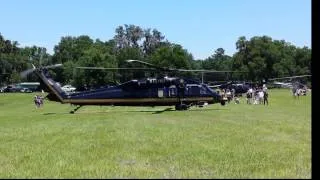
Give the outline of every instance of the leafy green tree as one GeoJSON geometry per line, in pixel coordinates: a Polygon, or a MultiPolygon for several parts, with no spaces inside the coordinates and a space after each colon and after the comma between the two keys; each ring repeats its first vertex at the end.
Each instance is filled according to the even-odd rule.
{"type": "MultiPolygon", "coordinates": [[[[272,40],[272,38],[267,36],[255,36],[247,40],[245,36],[240,36],[236,43],[237,52],[231,57],[227,55],[222,47],[215,50],[213,55],[203,60],[194,60],[193,56],[181,45],[172,43],[165,39],[162,33],[156,29],[147,28],[143,29],[139,26],[131,24],[126,25],[116,27],[114,38],[104,42],[99,39],[93,40],[88,35],[61,37],[60,41],[54,48],[54,52],[53,56],[49,55],[44,47],[35,46],[19,48],[19,42],[6,39],[0,34],[0,84],[5,84],[12,83],[23,80],[32,81],[36,81],[37,77],[31,75],[24,79],[19,79],[18,74],[22,71],[31,67],[30,63],[39,66],[43,66],[58,63],[64,63],[64,68],[60,69],[50,70],[57,81],[61,83],[71,83],[78,86],[85,84],[95,86],[99,86],[117,81],[126,81],[135,78],[140,78],[146,76],[153,76],[152,72],[114,71],[115,72],[99,71],[75,70],[75,66],[126,67],[131,67],[142,66],[137,64],[130,64],[124,61],[130,59],[136,59],[146,61],[162,67],[190,69],[205,69],[246,71],[249,73],[221,74],[206,74],[206,77],[213,79],[224,77],[231,77],[236,79],[257,80],[286,76],[309,74],[311,73],[311,49],[307,47],[297,47],[283,40],[272,40]]],[[[178,74],[170,73],[166,75],[175,75],[199,78],[199,74],[193,73],[182,73],[178,74]]]]}
{"type": "Polygon", "coordinates": [[[272,38],[267,36],[256,36],[247,41],[244,37],[240,37],[236,44],[238,51],[233,57],[233,61],[232,65],[233,69],[247,69],[249,73],[248,74],[247,78],[252,80],[256,80],[267,79],[273,77],[289,76],[305,74],[310,74],[311,64],[311,50],[306,47],[302,48],[298,48],[283,40],[272,40],[272,38]]]}
{"type": "Polygon", "coordinates": [[[148,56],[151,55],[157,48],[161,46],[161,41],[162,43],[165,37],[162,35],[163,34],[156,29],[153,29],[152,34],[150,28],[149,28],[145,30],[144,31],[144,36],[145,40],[143,42],[143,51],[147,57],[148,56]]]}
{"type": "MultiPolygon", "coordinates": [[[[174,68],[181,69],[190,69],[191,67],[191,63],[193,60],[193,56],[185,49],[180,45],[176,44],[169,44],[169,45],[158,48],[150,57],[150,62],[160,67],[174,68]]],[[[192,75],[192,73],[180,73],[180,75],[184,75],[184,76],[188,75],[192,75]]],[[[167,73],[167,75],[176,75],[178,74],[171,73],[167,73]]]]}
{"type": "MultiPolygon", "coordinates": [[[[216,49],[214,54],[202,61],[202,68],[204,69],[211,70],[228,71],[232,69],[232,58],[229,56],[224,54],[225,50],[223,48],[220,48],[216,49]]],[[[210,81],[223,80],[228,79],[228,74],[222,73],[205,73],[204,76],[205,81],[210,81]]]]}
{"type": "MultiPolygon", "coordinates": [[[[85,84],[89,86],[97,87],[98,86],[104,86],[102,85],[113,83],[115,79],[114,74],[114,73],[110,71],[96,70],[75,70],[73,64],[70,64],[69,67],[68,75],[72,77],[71,74],[72,73],[74,81],[73,84],[79,87],[85,84]]],[[[81,66],[94,67],[110,67],[114,68],[117,67],[117,63],[116,58],[115,56],[103,51],[103,48],[100,49],[95,47],[93,47],[85,51],[83,56],[79,59],[77,65],[81,66]]]]}
{"type": "Polygon", "coordinates": [[[113,37],[116,42],[118,49],[121,49],[129,47],[139,48],[140,45],[139,42],[143,37],[144,33],[141,27],[134,25],[129,25],[125,24],[123,28],[123,26],[118,26],[115,31],[116,33],[117,34],[113,37]]]}

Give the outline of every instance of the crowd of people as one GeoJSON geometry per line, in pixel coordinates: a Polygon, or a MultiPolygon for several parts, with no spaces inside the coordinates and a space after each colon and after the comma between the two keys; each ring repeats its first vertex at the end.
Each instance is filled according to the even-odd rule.
{"type": "Polygon", "coordinates": [[[250,88],[249,89],[246,94],[247,102],[247,104],[261,104],[268,105],[268,97],[269,95],[267,90],[268,90],[264,83],[264,85],[262,87],[258,87],[250,88]]]}
{"type": "MultiPolygon", "coordinates": [[[[267,105],[269,104],[268,99],[269,93],[268,95],[268,90],[265,84],[263,86],[259,87],[258,86],[254,87],[250,87],[246,93],[246,100],[247,104],[262,104],[267,105]]],[[[222,98],[229,103],[232,101],[236,102],[234,103],[236,104],[240,104],[240,96],[242,96],[242,94],[236,94],[235,89],[222,89],[221,94],[222,98]]]]}
{"type": "MultiPolygon", "coordinates": [[[[256,86],[250,87],[246,93],[246,103],[249,104],[255,104],[253,105],[259,104],[268,105],[269,103],[268,99],[269,97],[268,89],[264,83],[262,86],[256,86]]],[[[221,94],[223,99],[227,102],[229,103],[233,100],[235,104],[239,104],[240,102],[240,96],[242,96],[242,94],[236,94],[234,89],[222,89],[220,94],[221,94]]],[[[294,87],[290,90],[292,90],[292,94],[294,97],[295,98],[299,98],[299,96],[306,96],[307,92],[307,89],[305,85],[303,88],[294,87]]]]}

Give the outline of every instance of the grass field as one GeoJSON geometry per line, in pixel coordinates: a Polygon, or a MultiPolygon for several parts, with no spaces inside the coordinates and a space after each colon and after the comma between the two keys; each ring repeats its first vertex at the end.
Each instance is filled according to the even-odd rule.
{"type": "Polygon", "coordinates": [[[33,94],[0,94],[0,178],[311,178],[311,95],[303,96],[298,99],[292,97],[289,90],[270,90],[269,106],[245,104],[245,100],[241,99],[241,104],[229,104],[225,107],[218,104],[211,105],[204,108],[192,108],[188,111],[164,111],[167,107],[111,107],[87,106],[79,109],[76,114],[68,114],[74,107],[46,101],[42,109],[35,109],[33,102],[33,94]]]}

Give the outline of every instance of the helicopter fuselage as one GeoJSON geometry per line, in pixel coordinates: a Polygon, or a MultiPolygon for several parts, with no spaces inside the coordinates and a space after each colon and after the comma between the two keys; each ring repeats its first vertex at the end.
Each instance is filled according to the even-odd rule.
{"type": "Polygon", "coordinates": [[[49,93],[47,97],[49,100],[56,101],[63,103],[69,103],[75,105],[104,105],[127,106],[167,106],[176,105],[180,103],[183,103],[187,105],[193,105],[205,102],[209,104],[217,103],[221,102],[221,97],[218,93],[211,89],[206,84],[201,84],[192,80],[172,77],[172,78],[165,77],[163,78],[150,78],[138,80],[132,80],[116,86],[109,87],[105,87],[93,90],[69,93],[62,91],[58,83],[45,76],[43,72],[39,71],[38,73],[43,83],[47,86],[49,93]]]}

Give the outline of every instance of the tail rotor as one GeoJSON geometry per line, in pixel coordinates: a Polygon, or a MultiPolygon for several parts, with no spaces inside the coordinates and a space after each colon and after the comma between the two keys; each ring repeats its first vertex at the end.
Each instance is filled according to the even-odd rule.
{"type": "Polygon", "coordinates": [[[63,64],[58,64],[50,65],[42,67],[36,68],[35,65],[31,64],[32,66],[32,68],[26,70],[21,72],[20,75],[23,79],[24,78],[28,75],[32,73],[37,70],[42,69],[53,69],[59,67],[63,66],[61,65],[63,64]]]}

